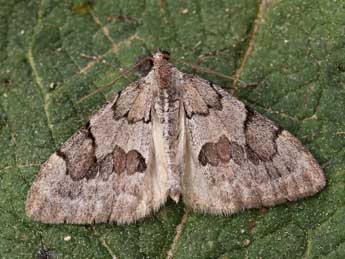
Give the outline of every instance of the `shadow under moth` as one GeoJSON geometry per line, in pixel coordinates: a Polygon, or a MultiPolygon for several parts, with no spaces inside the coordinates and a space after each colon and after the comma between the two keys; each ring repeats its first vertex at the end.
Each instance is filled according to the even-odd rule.
{"type": "Polygon", "coordinates": [[[221,88],[197,76],[183,73],[169,63],[169,54],[164,51],[159,51],[148,58],[148,65],[142,67],[143,76],[138,80],[130,84],[99,111],[92,116],[87,124],[82,127],[57,150],[42,166],[28,194],[26,205],[26,214],[35,220],[47,223],[70,223],[83,224],[104,222],[131,223],[156,211],[165,203],[168,197],[178,202],[182,195],[185,205],[196,211],[218,214],[232,214],[248,208],[270,207],[274,205],[313,195],[325,187],[326,181],[323,171],[311,154],[298,140],[287,131],[276,126],[273,122],[256,112],[248,110],[243,103],[221,88]]]}

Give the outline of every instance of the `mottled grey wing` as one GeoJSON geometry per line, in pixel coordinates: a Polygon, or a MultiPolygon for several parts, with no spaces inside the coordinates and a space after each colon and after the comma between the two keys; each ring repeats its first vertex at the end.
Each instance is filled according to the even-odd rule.
{"type": "Polygon", "coordinates": [[[184,105],[186,113],[186,154],[184,175],[182,181],[184,202],[194,209],[205,212],[231,214],[246,208],[256,208],[273,205],[312,195],[320,191],[325,185],[325,178],[322,170],[311,154],[302,145],[297,139],[288,132],[279,128],[270,120],[255,112],[251,112],[246,109],[244,104],[225,91],[198,77],[183,75],[184,105]]]}
{"type": "Polygon", "coordinates": [[[98,112],[92,116],[87,126],[83,127],[77,132],[52,155],[43,165],[29,192],[26,207],[27,214],[33,219],[47,223],[83,223],[106,222],[129,223],[141,218],[158,209],[165,201],[167,197],[167,188],[164,173],[157,174],[156,163],[152,134],[152,124],[150,120],[150,113],[152,93],[144,81],[137,81],[129,86],[98,112]]]}

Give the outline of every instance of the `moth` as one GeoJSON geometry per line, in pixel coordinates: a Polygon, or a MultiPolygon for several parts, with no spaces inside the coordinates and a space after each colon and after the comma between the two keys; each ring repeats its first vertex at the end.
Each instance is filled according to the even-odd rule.
{"type": "Polygon", "coordinates": [[[158,210],[169,197],[177,203],[182,196],[185,205],[199,212],[228,215],[250,208],[268,207],[316,194],[325,187],[326,181],[323,171],[311,154],[296,138],[287,131],[278,127],[270,120],[256,112],[249,109],[240,101],[223,89],[197,76],[181,72],[169,62],[169,52],[157,51],[142,66],[143,76],[120,92],[58,149],[42,166],[28,194],[26,205],[26,214],[33,219],[46,223],[64,223],[87,224],[103,222],[132,223],[158,210]]]}

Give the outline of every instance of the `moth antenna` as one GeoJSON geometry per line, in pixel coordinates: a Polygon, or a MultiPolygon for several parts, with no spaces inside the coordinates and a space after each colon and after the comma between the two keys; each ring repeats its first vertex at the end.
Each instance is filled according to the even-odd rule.
{"type": "Polygon", "coordinates": [[[77,101],[76,104],[78,104],[82,102],[92,96],[104,90],[113,84],[120,79],[126,75],[127,75],[128,71],[126,69],[121,75],[117,77],[109,83],[98,88],[94,91],[84,96],[77,101]]]}
{"type": "Polygon", "coordinates": [[[209,74],[213,74],[222,78],[224,78],[229,80],[241,82],[244,86],[242,87],[244,88],[248,86],[253,86],[258,84],[254,83],[247,83],[246,81],[230,76],[228,76],[222,73],[218,72],[212,70],[189,62],[183,61],[177,61],[177,63],[186,65],[190,67],[199,71],[208,73],[209,74]]]}
{"type": "Polygon", "coordinates": [[[117,77],[109,83],[99,87],[94,91],[84,96],[77,101],[76,104],[78,104],[82,102],[92,96],[104,90],[112,85],[116,82],[123,77],[124,77],[141,65],[148,60],[152,59],[152,57],[147,56],[147,58],[145,59],[140,60],[134,65],[133,66],[126,69],[122,72],[121,72],[120,76],[117,77]]]}

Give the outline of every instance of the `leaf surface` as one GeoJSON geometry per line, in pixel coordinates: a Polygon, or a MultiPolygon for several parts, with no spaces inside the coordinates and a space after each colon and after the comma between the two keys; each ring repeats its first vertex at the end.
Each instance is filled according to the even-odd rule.
{"type": "Polygon", "coordinates": [[[0,1],[0,249],[2,258],[34,258],[42,243],[58,258],[166,258],[169,252],[176,258],[342,258],[345,253],[344,189],[345,179],[345,38],[344,1],[277,1],[234,0],[222,1],[151,1],[110,1],[56,1],[48,0],[26,1],[0,1]],[[166,49],[172,53],[173,61],[181,70],[194,73],[232,90],[243,101],[293,133],[309,148],[325,170],[328,181],[326,189],[315,197],[265,210],[251,210],[227,217],[190,213],[186,217],[183,204],[176,205],[170,202],[156,214],[135,224],[123,226],[100,224],[94,226],[46,225],[29,220],[24,213],[26,194],[40,166],[54,150],[86,122],[88,117],[100,108],[113,93],[122,89],[136,77],[131,73],[122,76],[123,71],[134,64],[136,58],[157,48],[166,49]],[[117,82],[85,99],[84,97],[118,78],[117,82]],[[176,236],[176,228],[184,218],[181,235],[176,236]],[[208,70],[195,69],[196,65],[208,70]],[[243,86],[254,83],[255,87],[243,86]],[[239,79],[235,82],[228,77],[239,79]]]}

